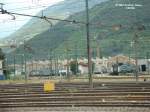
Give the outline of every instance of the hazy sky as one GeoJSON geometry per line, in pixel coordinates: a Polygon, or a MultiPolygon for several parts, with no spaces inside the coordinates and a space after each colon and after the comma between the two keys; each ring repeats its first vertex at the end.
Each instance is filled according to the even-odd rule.
{"type": "MultiPolygon", "coordinates": [[[[0,0],[0,3],[4,3],[5,5],[4,4],[4,9],[10,12],[22,13],[26,14],[30,14],[34,15],[38,13],[41,9],[42,10],[47,7],[57,3],[61,1],[65,1],[63,0],[0,0]]],[[[0,38],[3,38],[9,35],[18,29],[23,25],[30,19],[32,18],[20,16],[15,16],[16,20],[11,20],[12,16],[8,15],[0,14],[0,38]]]]}

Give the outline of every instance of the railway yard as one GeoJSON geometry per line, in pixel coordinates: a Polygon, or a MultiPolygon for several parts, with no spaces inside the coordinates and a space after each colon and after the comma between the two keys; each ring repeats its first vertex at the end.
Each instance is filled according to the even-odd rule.
{"type": "Polygon", "coordinates": [[[150,0],[21,0],[0,0],[0,82],[0,112],[150,112],[150,12],[150,0]]]}
{"type": "Polygon", "coordinates": [[[137,82],[139,83],[131,82],[117,82],[119,83],[113,82],[95,82],[93,85],[93,89],[89,87],[88,83],[79,82],[77,83],[73,83],[69,82],[71,83],[56,83],[55,87],[56,86],[54,91],[48,92],[44,92],[42,83],[33,84],[1,84],[0,87],[0,110],[3,112],[38,112],[46,112],[50,111],[57,112],[55,111],[64,112],[76,111],[85,112],[119,112],[149,112],[150,110],[150,83],[148,82],[137,82]]]}

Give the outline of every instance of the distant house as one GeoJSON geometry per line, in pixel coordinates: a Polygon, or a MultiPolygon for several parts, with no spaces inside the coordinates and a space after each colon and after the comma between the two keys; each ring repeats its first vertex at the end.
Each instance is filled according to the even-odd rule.
{"type": "Polygon", "coordinates": [[[150,66],[149,68],[150,64],[150,59],[138,59],[138,61],[139,71],[143,72],[148,71],[148,68],[150,71],[150,66]]]}
{"type": "Polygon", "coordinates": [[[107,71],[106,67],[102,64],[95,64],[94,71],[95,75],[96,74],[106,73],[107,71]]]}
{"type": "Polygon", "coordinates": [[[92,60],[94,63],[94,71],[92,71],[96,74],[106,73],[107,71],[106,66],[107,68],[107,59],[105,58],[99,59],[101,58],[95,58],[97,59],[92,59],[92,60]]]}
{"type": "Polygon", "coordinates": [[[3,75],[3,70],[2,63],[3,65],[3,60],[0,60],[0,75],[3,75]]]}
{"type": "Polygon", "coordinates": [[[78,67],[79,70],[81,74],[88,74],[88,64],[83,62],[79,62],[78,67]]]}
{"type": "Polygon", "coordinates": [[[4,80],[5,78],[3,70],[3,60],[0,60],[0,80],[4,80]]]}

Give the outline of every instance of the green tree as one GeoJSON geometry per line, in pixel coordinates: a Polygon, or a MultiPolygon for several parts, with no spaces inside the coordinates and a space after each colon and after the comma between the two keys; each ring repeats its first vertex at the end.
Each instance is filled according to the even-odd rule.
{"type": "Polygon", "coordinates": [[[5,54],[3,53],[1,47],[0,50],[0,60],[4,60],[5,58],[5,54]]]}
{"type": "Polygon", "coordinates": [[[77,61],[72,61],[70,64],[70,69],[74,75],[76,75],[78,71],[78,65],[77,61]]]}

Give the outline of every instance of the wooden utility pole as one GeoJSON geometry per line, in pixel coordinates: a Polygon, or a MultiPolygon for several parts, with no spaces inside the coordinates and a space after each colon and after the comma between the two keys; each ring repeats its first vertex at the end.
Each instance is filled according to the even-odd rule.
{"type": "Polygon", "coordinates": [[[87,43],[87,47],[88,61],[88,68],[89,80],[89,84],[92,89],[93,85],[92,74],[92,66],[91,57],[91,53],[90,40],[90,34],[89,29],[90,31],[89,26],[89,7],[88,0],[85,0],[86,6],[86,29],[87,43]]]}
{"type": "Polygon", "coordinates": [[[138,36],[135,32],[133,40],[134,42],[134,55],[136,68],[135,73],[136,81],[137,83],[139,79],[138,74],[139,69],[138,68],[138,57],[137,48],[137,44],[138,40],[137,42],[138,36]]]}
{"type": "Polygon", "coordinates": [[[69,52],[70,50],[68,45],[68,41],[67,40],[66,47],[66,53],[67,65],[67,75],[66,73],[67,77],[67,80],[70,81],[70,76],[69,63],[70,65],[69,60],[69,52]]]}
{"type": "Polygon", "coordinates": [[[76,75],[78,72],[78,54],[77,47],[77,43],[76,41],[75,48],[75,58],[76,70],[76,75]]]}
{"type": "Polygon", "coordinates": [[[96,35],[94,38],[94,39],[96,46],[96,57],[101,58],[100,53],[99,41],[98,40],[96,35]]]}
{"type": "Polygon", "coordinates": [[[49,72],[50,70],[49,78],[50,80],[50,78],[53,74],[53,56],[54,58],[52,48],[50,48],[49,53],[49,72]]]}
{"type": "Polygon", "coordinates": [[[26,60],[27,62],[27,58],[26,55],[27,57],[26,53],[25,48],[26,50],[26,45],[25,44],[26,44],[24,39],[23,43],[24,42],[24,66],[25,78],[25,82],[26,84],[28,80],[27,71],[27,65],[26,60]]]}
{"type": "Polygon", "coordinates": [[[150,70],[149,63],[149,52],[147,52],[147,71],[148,75],[150,75],[150,71],[149,68],[150,70]]]}
{"type": "MultiPolygon", "coordinates": [[[[14,68],[13,68],[14,69],[14,78],[16,76],[16,56],[14,52],[14,68]]],[[[14,51],[15,52],[15,51],[14,51]]]]}
{"type": "Polygon", "coordinates": [[[97,57],[100,58],[101,58],[100,54],[101,55],[100,53],[100,49],[98,45],[98,41],[97,43],[97,49],[96,47],[97,51],[97,57]]]}

